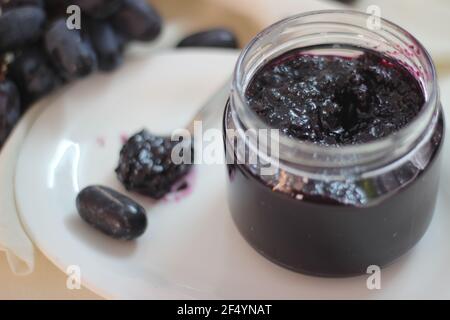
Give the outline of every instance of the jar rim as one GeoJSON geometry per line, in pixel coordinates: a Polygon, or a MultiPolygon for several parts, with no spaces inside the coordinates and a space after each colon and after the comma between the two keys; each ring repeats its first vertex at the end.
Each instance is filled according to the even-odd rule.
{"type": "MultiPolygon", "coordinates": [[[[423,88],[425,101],[418,114],[408,123],[397,131],[385,137],[359,144],[345,145],[321,145],[308,141],[304,141],[280,134],[277,142],[287,148],[301,150],[305,153],[326,156],[330,154],[343,156],[347,158],[355,154],[366,154],[371,156],[360,158],[360,162],[375,161],[374,157],[383,157],[393,150],[402,150],[403,155],[421,139],[437,111],[439,98],[436,70],[430,54],[416,38],[403,28],[390,21],[380,17],[383,29],[405,36],[415,45],[418,52],[423,55],[430,71],[429,76],[431,85],[428,91],[423,88]]],[[[241,120],[245,121],[249,128],[256,129],[267,129],[268,125],[252,110],[248,106],[245,94],[246,89],[242,84],[243,71],[245,62],[254,47],[258,45],[258,41],[272,32],[290,23],[307,17],[332,15],[351,16],[368,18],[372,16],[364,12],[353,10],[316,10],[302,13],[285,18],[269,26],[256,35],[247,45],[240,54],[234,72],[231,89],[231,99],[238,102],[237,113],[241,120]]],[[[325,166],[352,166],[359,163],[355,158],[356,162],[330,163],[321,163],[325,166]]],[[[295,163],[305,164],[304,160],[292,158],[286,160],[295,163]]],[[[316,166],[320,157],[317,158],[311,163],[316,166]]],[[[334,22],[325,21],[329,24],[334,22]]]]}

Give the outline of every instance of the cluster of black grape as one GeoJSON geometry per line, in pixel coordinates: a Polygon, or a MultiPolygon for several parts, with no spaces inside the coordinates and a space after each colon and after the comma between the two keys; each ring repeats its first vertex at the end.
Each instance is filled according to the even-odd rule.
{"type": "Polygon", "coordinates": [[[162,18],[146,0],[0,0],[1,11],[0,20],[0,54],[1,60],[0,83],[0,149],[23,112],[30,104],[62,84],[87,76],[96,70],[111,71],[121,65],[123,50],[129,41],[151,41],[159,35],[162,27],[162,18]],[[77,5],[81,10],[81,20],[80,29],[69,28],[68,23],[71,14],[67,9],[72,5],[77,5]]]}

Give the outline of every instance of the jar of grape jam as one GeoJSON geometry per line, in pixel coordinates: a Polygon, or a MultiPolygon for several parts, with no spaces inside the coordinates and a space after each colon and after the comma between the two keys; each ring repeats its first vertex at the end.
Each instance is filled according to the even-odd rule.
{"type": "Polygon", "coordinates": [[[432,219],[438,190],[440,158],[444,132],[444,123],[434,65],[427,51],[411,34],[391,22],[381,19],[378,25],[370,26],[370,15],[351,11],[318,11],[287,18],[265,29],[249,43],[240,56],[234,73],[231,92],[224,114],[224,138],[229,178],[228,195],[230,210],[237,228],[250,245],[265,257],[282,266],[303,273],[320,276],[350,276],[365,273],[370,265],[384,267],[413,247],[425,233],[432,219]]]}

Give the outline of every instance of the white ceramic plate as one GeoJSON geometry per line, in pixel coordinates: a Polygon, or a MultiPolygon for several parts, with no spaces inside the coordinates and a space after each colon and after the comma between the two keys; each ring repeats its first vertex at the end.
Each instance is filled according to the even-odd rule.
{"type": "MultiPolygon", "coordinates": [[[[155,55],[128,62],[125,67],[112,75],[97,75],[76,84],[48,106],[33,127],[23,147],[17,169],[15,190],[22,221],[36,245],[62,270],[73,264],[81,267],[82,283],[97,293],[110,298],[296,298],[449,298],[450,230],[448,179],[443,182],[435,219],[426,235],[413,251],[382,272],[382,290],[369,291],[366,287],[366,276],[343,279],[325,279],[306,276],[286,270],[270,262],[255,252],[242,238],[233,224],[227,209],[225,183],[225,167],[218,165],[196,166],[192,193],[179,200],[155,204],[139,196],[130,194],[148,209],[149,226],[147,232],[135,242],[122,242],[108,238],[85,224],[76,213],[75,200],[78,189],[90,184],[104,184],[123,191],[114,174],[123,135],[133,133],[144,126],[158,133],[166,133],[183,125],[231,73],[236,59],[236,52],[186,50],[155,55]]],[[[445,177],[449,178],[448,167],[444,167],[445,177]]]]}

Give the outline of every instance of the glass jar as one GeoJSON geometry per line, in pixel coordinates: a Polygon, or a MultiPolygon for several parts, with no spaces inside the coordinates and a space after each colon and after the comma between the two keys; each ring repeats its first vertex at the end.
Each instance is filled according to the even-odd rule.
{"type": "Polygon", "coordinates": [[[441,148],[443,143],[444,121],[440,103],[435,68],[429,55],[420,43],[406,31],[391,22],[381,19],[378,28],[368,28],[369,15],[352,11],[318,11],[293,16],[270,26],[255,37],[241,53],[234,73],[231,92],[224,114],[224,139],[229,177],[228,196],[230,210],[237,228],[250,245],[273,262],[299,272],[321,276],[349,276],[365,273],[370,265],[385,266],[412,248],[426,232],[432,218],[437,195],[441,148]],[[272,134],[261,140],[255,133],[270,129],[249,106],[245,97],[246,88],[257,71],[269,61],[293,49],[329,45],[339,54],[340,48],[348,47],[374,50],[394,59],[410,70],[422,87],[426,102],[417,116],[399,131],[380,139],[360,144],[337,146],[325,146],[298,140],[283,135],[272,134]],[[256,155],[257,161],[248,161],[252,152],[256,155]]]}

